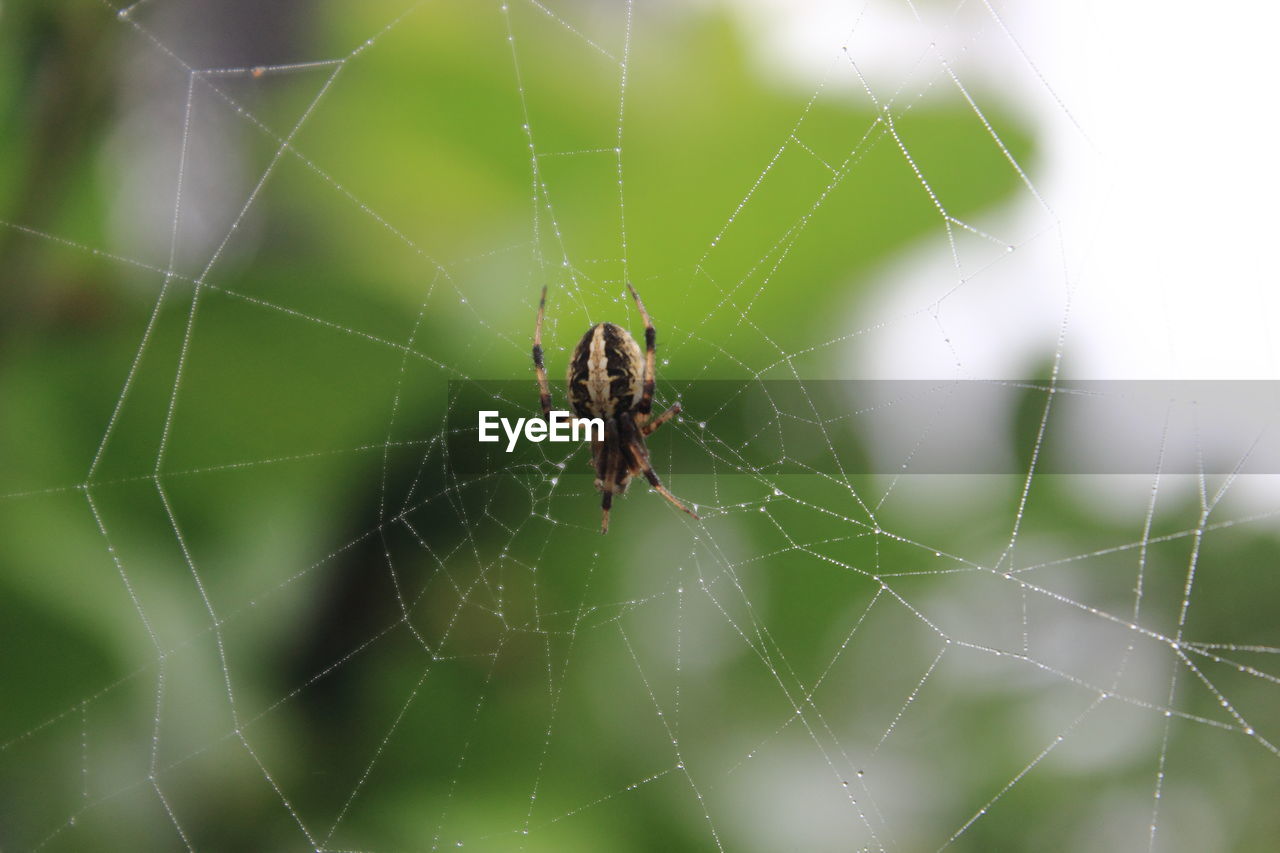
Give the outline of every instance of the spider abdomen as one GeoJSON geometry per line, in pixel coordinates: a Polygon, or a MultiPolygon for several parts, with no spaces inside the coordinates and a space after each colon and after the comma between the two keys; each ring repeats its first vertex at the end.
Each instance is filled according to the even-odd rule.
{"type": "Polygon", "coordinates": [[[567,376],[569,401],[574,413],[580,417],[613,418],[634,408],[642,395],[644,376],[644,361],[638,344],[625,329],[608,322],[594,325],[586,332],[575,348],[569,363],[567,376]]]}

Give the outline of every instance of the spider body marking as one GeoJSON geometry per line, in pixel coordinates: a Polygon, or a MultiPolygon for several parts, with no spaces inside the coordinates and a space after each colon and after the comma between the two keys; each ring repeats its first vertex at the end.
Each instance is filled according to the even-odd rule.
{"type": "Polygon", "coordinates": [[[622,412],[634,409],[643,394],[643,361],[638,345],[626,330],[611,323],[599,323],[589,329],[577,345],[570,360],[566,376],[569,401],[574,413],[581,417],[614,418],[622,412]]]}
{"type": "MultiPolygon", "coordinates": [[[[596,473],[595,486],[602,494],[602,533],[607,533],[613,496],[624,493],[633,476],[642,474],[654,489],[680,510],[699,518],[664,487],[650,464],[645,438],[682,410],[678,402],[651,420],[655,375],[656,332],[642,301],[629,282],[628,288],[645,323],[645,351],[643,355],[636,341],[624,328],[611,323],[598,323],[587,330],[573,351],[566,373],[569,403],[578,417],[603,419],[605,426],[603,440],[592,440],[592,464],[596,473]]],[[[540,401],[545,417],[550,418],[551,398],[543,358],[541,336],[547,296],[544,286],[539,306],[532,353],[540,391],[540,401]]]]}

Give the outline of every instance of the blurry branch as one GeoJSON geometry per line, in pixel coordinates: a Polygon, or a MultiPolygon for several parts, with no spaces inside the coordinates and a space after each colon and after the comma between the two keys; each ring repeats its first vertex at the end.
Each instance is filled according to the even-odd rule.
{"type": "MultiPolygon", "coordinates": [[[[24,14],[8,10],[9,41],[20,54],[15,64],[19,75],[13,113],[5,119],[6,133],[16,140],[21,167],[4,219],[39,230],[49,230],[67,199],[68,191],[84,168],[109,114],[112,91],[106,56],[109,48],[104,33],[104,18],[98,7],[61,7],[36,5],[24,14]]],[[[29,327],[57,321],[60,315],[84,315],[84,287],[53,281],[38,259],[46,247],[38,240],[11,228],[0,229],[0,343],[20,327],[29,327]]]]}

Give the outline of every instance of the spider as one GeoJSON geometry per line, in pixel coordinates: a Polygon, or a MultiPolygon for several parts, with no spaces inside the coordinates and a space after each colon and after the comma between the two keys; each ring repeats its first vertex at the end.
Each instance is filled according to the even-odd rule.
{"type": "MultiPolygon", "coordinates": [[[[602,494],[602,534],[607,533],[613,496],[624,493],[633,475],[642,474],[658,494],[697,520],[698,516],[666,489],[650,465],[645,438],[682,410],[678,402],[650,420],[655,384],[655,328],[637,292],[628,282],[627,286],[645,323],[646,350],[643,360],[638,344],[626,330],[611,323],[597,323],[587,330],[573,351],[567,370],[568,399],[577,417],[603,419],[604,440],[592,440],[592,465],[596,472],[595,486],[602,494]]],[[[547,289],[544,285],[539,305],[532,352],[544,416],[549,422],[552,404],[541,344],[547,289]]]]}

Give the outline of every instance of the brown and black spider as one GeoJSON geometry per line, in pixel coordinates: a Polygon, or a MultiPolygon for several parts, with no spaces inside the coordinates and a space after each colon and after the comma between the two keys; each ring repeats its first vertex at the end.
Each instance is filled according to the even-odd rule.
{"type": "MultiPolygon", "coordinates": [[[[650,421],[655,383],[655,328],[638,294],[628,282],[628,288],[645,323],[646,350],[643,360],[637,343],[625,329],[608,322],[592,325],[575,347],[567,371],[568,399],[575,415],[582,418],[601,418],[605,424],[603,440],[592,440],[592,464],[596,472],[595,487],[602,492],[602,533],[607,533],[613,495],[624,493],[633,475],[643,474],[653,488],[671,503],[694,518],[699,518],[664,487],[650,464],[645,438],[682,410],[678,402],[650,421]]],[[[542,289],[532,350],[544,417],[550,421],[552,402],[544,364],[541,341],[547,289],[542,289]]]]}

